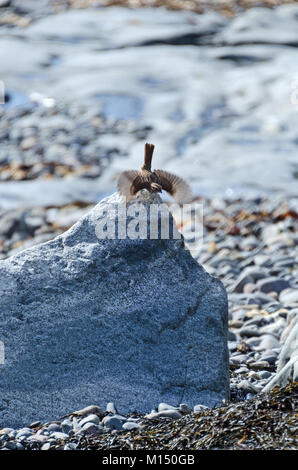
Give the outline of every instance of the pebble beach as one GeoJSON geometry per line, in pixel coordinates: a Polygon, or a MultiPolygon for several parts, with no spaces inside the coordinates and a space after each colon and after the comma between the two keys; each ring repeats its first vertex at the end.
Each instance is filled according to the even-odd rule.
{"type": "MultiPolygon", "coordinates": [[[[185,403],[159,403],[145,414],[127,412],[107,397],[105,403],[86,403],[86,407],[49,422],[29,422],[21,428],[4,427],[0,432],[0,450],[175,449],[240,449],[297,450],[297,364],[284,376],[284,366],[296,356],[294,332],[298,317],[298,250],[297,133],[298,110],[287,81],[295,77],[295,68],[285,71],[298,47],[291,34],[298,26],[298,5],[284,5],[275,11],[267,1],[258,8],[234,10],[229,6],[201,12],[199,2],[193,2],[192,11],[178,8],[178,2],[170,2],[171,10],[155,8],[127,8],[126,2],[115,2],[116,6],[103,7],[101,2],[40,2],[40,9],[33,10],[32,2],[1,2],[0,58],[6,59],[2,79],[6,85],[4,104],[0,106],[0,260],[4,260],[26,249],[51,240],[65,232],[84,216],[105,196],[115,191],[117,175],[124,169],[136,167],[144,141],[156,142],[162,164],[172,171],[176,166],[193,187],[194,199],[203,207],[203,229],[199,248],[193,255],[208,273],[220,279],[228,294],[230,400],[215,408],[185,403]],[[96,37],[96,25],[89,16],[103,11],[107,15],[109,27],[96,37]],[[138,60],[145,62],[159,53],[151,76],[138,72],[138,60]],[[12,66],[8,56],[27,53],[25,62],[12,66]],[[222,77],[216,90],[206,86],[217,72],[222,77]],[[167,74],[161,63],[171,52],[174,57],[167,74]],[[290,24],[272,37],[277,20],[290,24]],[[78,10],[82,15],[82,30],[75,34],[78,10]],[[261,34],[259,15],[262,7],[266,26],[261,34]],[[182,70],[178,77],[172,71],[179,63],[182,70]],[[68,27],[63,31],[65,15],[70,15],[68,27]],[[134,24],[132,37],[128,31],[128,24],[134,24]],[[137,27],[149,18],[145,28],[137,27]],[[202,100],[192,100],[202,93],[202,100]],[[118,72],[123,75],[120,86],[118,72]]],[[[178,226],[190,251],[192,240],[186,220],[178,226]]]]}

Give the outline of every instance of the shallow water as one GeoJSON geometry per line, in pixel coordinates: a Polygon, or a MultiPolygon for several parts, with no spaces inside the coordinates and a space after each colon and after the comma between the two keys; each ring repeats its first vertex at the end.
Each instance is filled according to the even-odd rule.
{"type": "MultiPolygon", "coordinates": [[[[215,13],[197,15],[187,12],[172,12],[161,9],[142,9],[132,10],[116,8],[64,12],[38,20],[25,29],[13,28],[0,36],[1,77],[6,85],[10,99],[5,106],[29,105],[31,93],[38,93],[62,103],[73,103],[101,111],[108,119],[117,119],[151,128],[146,139],[156,145],[154,165],[179,173],[187,179],[198,194],[269,192],[297,193],[297,143],[298,109],[295,86],[298,70],[294,33],[298,28],[297,6],[291,5],[268,12],[254,9],[233,20],[228,20],[215,13]],[[205,38],[204,45],[198,43],[201,37],[205,38]],[[11,59],[16,55],[20,58],[17,62],[11,59]],[[189,37],[187,44],[182,40],[189,37]]],[[[78,192],[87,194],[93,184],[101,189],[100,193],[112,193],[115,189],[115,178],[120,171],[140,166],[144,142],[138,135],[132,135],[131,144],[126,157],[114,155],[108,167],[96,181],[80,179],[78,192]]],[[[111,147],[120,149],[126,137],[116,134],[111,147]]],[[[59,191],[51,193],[51,199],[60,200],[59,191]]],[[[32,182],[26,187],[34,192],[37,183],[32,182]]],[[[98,135],[98,142],[104,141],[105,136],[98,135]]],[[[11,187],[14,194],[16,183],[11,187]]]]}
{"type": "Polygon", "coordinates": [[[103,114],[108,118],[113,118],[122,120],[133,119],[137,119],[141,117],[144,104],[141,99],[135,96],[122,94],[99,94],[94,94],[94,99],[100,103],[102,110],[103,114]]]}
{"type": "Polygon", "coordinates": [[[1,106],[3,106],[4,110],[16,107],[29,105],[32,106],[33,104],[28,95],[24,92],[16,90],[11,90],[5,94],[5,103],[1,104],[0,105],[1,106]]]}

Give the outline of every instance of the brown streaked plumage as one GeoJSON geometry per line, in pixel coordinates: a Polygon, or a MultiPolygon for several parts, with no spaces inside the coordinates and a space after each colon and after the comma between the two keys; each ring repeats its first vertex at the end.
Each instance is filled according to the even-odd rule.
{"type": "Polygon", "coordinates": [[[191,201],[193,197],[192,192],[189,186],[181,177],[163,170],[151,170],[152,158],[155,145],[146,143],[145,145],[144,162],[140,171],[134,170],[128,170],[121,173],[118,180],[118,191],[129,200],[139,191],[143,189],[147,189],[151,193],[161,192],[163,190],[167,191],[170,195],[174,197],[177,202],[182,203],[191,201]]]}

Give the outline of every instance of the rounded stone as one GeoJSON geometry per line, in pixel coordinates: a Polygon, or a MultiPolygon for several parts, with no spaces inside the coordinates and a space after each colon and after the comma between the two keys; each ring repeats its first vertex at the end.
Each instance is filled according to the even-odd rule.
{"type": "Polygon", "coordinates": [[[141,425],[140,424],[135,422],[128,421],[124,423],[122,427],[123,427],[123,429],[130,431],[132,430],[141,429],[141,425]]]}
{"type": "Polygon", "coordinates": [[[47,430],[51,433],[56,432],[61,432],[62,429],[61,426],[56,423],[52,423],[47,426],[47,430]]]}
{"type": "Polygon", "coordinates": [[[183,414],[189,414],[193,411],[192,410],[187,404],[182,403],[181,405],[180,403],[178,410],[183,414]]]}
{"type": "Polygon", "coordinates": [[[90,435],[98,435],[103,433],[103,427],[100,425],[96,424],[92,422],[88,422],[86,423],[85,423],[80,432],[80,434],[92,436],[90,435]]]}
{"type": "Polygon", "coordinates": [[[63,432],[60,432],[56,431],[51,433],[51,437],[57,440],[64,440],[69,438],[69,435],[63,432]]]}
{"type": "Polygon", "coordinates": [[[49,442],[44,443],[41,447],[41,450],[49,450],[51,447],[51,443],[49,442]]]}
{"type": "Polygon", "coordinates": [[[200,404],[194,406],[194,414],[199,414],[208,410],[208,407],[200,404]]]}
{"type": "Polygon", "coordinates": [[[125,419],[122,417],[119,418],[118,415],[114,415],[112,416],[107,416],[103,418],[102,423],[104,426],[105,427],[112,430],[121,430],[126,419],[125,419]]]}
{"type": "Polygon", "coordinates": [[[170,405],[166,403],[160,403],[158,406],[158,411],[161,412],[159,411],[172,410],[177,410],[177,407],[170,405]]]}
{"type": "Polygon", "coordinates": [[[32,430],[28,428],[22,428],[24,429],[20,429],[16,435],[16,439],[25,438],[26,438],[32,435],[33,434],[33,430],[32,430]]]}
{"type": "Polygon", "coordinates": [[[177,410],[173,409],[164,409],[166,410],[159,411],[158,414],[159,417],[165,417],[173,419],[178,419],[182,417],[181,413],[177,410]]]}
{"type": "Polygon", "coordinates": [[[258,360],[260,361],[253,362],[249,364],[250,369],[257,371],[261,370],[265,370],[269,368],[270,368],[270,366],[269,362],[262,360],[258,360]]]}
{"type": "Polygon", "coordinates": [[[261,336],[261,338],[260,342],[258,346],[256,346],[256,349],[260,351],[265,350],[269,350],[280,347],[280,344],[278,340],[272,335],[268,334],[265,334],[261,336]]]}
{"type": "Polygon", "coordinates": [[[285,289],[290,287],[290,283],[286,280],[281,278],[272,277],[268,278],[262,279],[257,282],[257,286],[260,291],[264,293],[268,293],[272,291],[279,293],[285,289]]]}
{"type": "Polygon", "coordinates": [[[113,402],[109,402],[106,407],[106,412],[114,414],[118,414],[117,409],[114,403],[113,402]]]}
{"type": "Polygon", "coordinates": [[[71,421],[69,419],[65,419],[65,420],[61,422],[61,427],[63,432],[67,434],[73,429],[73,425],[71,421]]]}
{"type": "Polygon", "coordinates": [[[90,423],[99,424],[100,422],[100,420],[98,416],[99,415],[91,414],[87,416],[79,421],[79,424],[82,428],[86,423],[90,423]]]}

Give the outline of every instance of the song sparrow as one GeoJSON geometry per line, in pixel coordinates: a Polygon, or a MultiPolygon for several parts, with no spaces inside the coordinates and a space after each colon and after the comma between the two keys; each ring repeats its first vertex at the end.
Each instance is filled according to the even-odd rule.
{"type": "Polygon", "coordinates": [[[128,170],[121,173],[118,179],[118,191],[129,200],[139,191],[146,188],[151,193],[156,193],[161,192],[164,190],[174,197],[179,204],[190,202],[193,198],[192,192],[189,185],[180,177],[176,175],[163,170],[151,170],[152,159],[154,148],[153,144],[145,143],[144,163],[140,171],[134,170],[128,170]]]}

